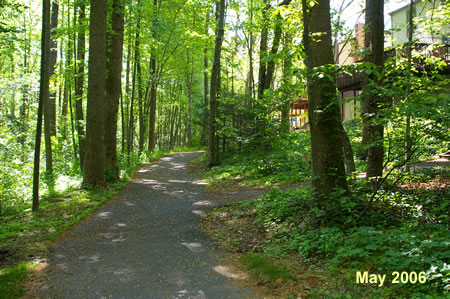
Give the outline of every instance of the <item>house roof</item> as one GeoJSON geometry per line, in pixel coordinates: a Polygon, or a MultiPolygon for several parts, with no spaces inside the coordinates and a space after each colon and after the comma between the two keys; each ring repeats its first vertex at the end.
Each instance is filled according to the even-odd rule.
{"type": "MultiPolygon", "coordinates": [[[[389,15],[391,15],[391,16],[396,13],[405,9],[409,7],[410,3],[407,3],[407,4],[401,7],[390,12],[389,11],[389,15]]],[[[415,4],[421,1],[419,0],[414,0],[413,4],[414,3],[415,4]]]]}

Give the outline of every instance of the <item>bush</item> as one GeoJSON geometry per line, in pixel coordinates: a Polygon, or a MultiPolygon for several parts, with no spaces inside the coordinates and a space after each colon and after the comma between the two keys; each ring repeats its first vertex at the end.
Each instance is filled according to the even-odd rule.
{"type": "Polygon", "coordinates": [[[426,272],[426,284],[403,284],[386,286],[384,295],[403,295],[421,296],[443,294],[450,288],[450,280],[448,275],[450,255],[447,226],[441,222],[435,222],[433,217],[419,217],[415,209],[419,199],[406,194],[396,197],[395,193],[390,194],[385,201],[368,210],[363,218],[356,222],[357,217],[361,212],[361,208],[367,206],[367,197],[363,197],[365,188],[360,188],[359,203],[356,198],[341,198],[341,211],[335,213],[339,217],[344,217],[345,213],[354,220],[325,222],[321,221],[324,227],[311,227],[308,223],[310,190],[304,189],[283,191],[275,189],[255,200],[241,204],[255,209],[257,224],[263,226],[272,238],[265,248],[266,253],[281,255],[287,252],[298,252],[304,259],[322,258],[331,271],[346,273],[354,279],[355,271],[369,271],[386,274],[391,277],[392,272],[426,272]],[[398,210],[398,201],[404,202],[404,206],[398,210]]]}

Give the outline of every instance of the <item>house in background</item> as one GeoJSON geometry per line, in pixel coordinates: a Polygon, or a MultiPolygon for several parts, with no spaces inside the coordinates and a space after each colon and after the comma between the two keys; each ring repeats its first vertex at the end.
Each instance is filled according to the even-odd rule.
{"type": "MultiPolygon", "coordinates": [[[[448,23],[437,30],[434,28],[430,28],[430,25],[424,23],[425,20],[437,19],[437,16],[432,14],[431,10],[437,8],[441,5],[441,1],[437,0],[431,1],[424,1],[424,2],[416,0],[413,7],[413,15],[418,23],[413,32],[413,40],[417,41],[421,44],[449,44],[450,24],[449,20],[445,21],[448,23]]],[[[409,4],[399,8],[389,13],[392,31],[391,35],[392,35],[389,46],[401,45],[408,42],[408,35],[407,31],[409,14],[409,4]]]]}
{"type": "Polygon", "coordinates": [[[303,129],[307,127],[308,119],[308,99],[303,97],[299,97],[299,99],[295,102],[290,103],[290,109],[289,114],[290,126],[291,130],[294,130],[303,129]]]}
{"type": "MultiPolygon", "coordinates": [[[[413,47],[413,51],[419,51],[425,54],[425,58],[432,56],[441,58],[447,62],[447,68],[442,71],[446,74],[450,74],[450,22],[448,22],[437,32],[430,33],[424,22],[419,22],[414,29],[413,38],[416,42],[413,47]],[[441,47],[435,47],[431,49],[430,45],[439,44],[441,47]]],[[[360,101],[355,98],[361,94],[363,75],[361,72],[354,71],[351,75],[345,74],[338,74],[336,77],[336,83],[340,100],[340,109],[343,122],[353,120],[360,112],[360,101]]],[[[337,43],[334,50],[335,59],[335,63],[341,65],[348,65],[362,61],[362,56],[358,54],[364,46],[364,24],[360,23],[355,26],[354,38],[349,40],[337,43]]],[[[392,48],[392,46],[401,45],[405,44],[408,40],[407,35],[409,4],[389,13],[392,33],[385,35],[385,48],[392,48]]],[[[308,121],[307,117],[308,101],[306,98],[299,98],[297,101],[290,104],[290,119],[291,129],[298,129],[305,128],[308,121]]],[[[437,7],[441,4],[439,0],[422,2],[418,0],[414,2],[413,13],[416,18],[424,20],[430,17],[427,13],[432,9],[437,7]]],[[[392,57],[396,55],[395,49],[385,51],[385,58],[392,57]]],[[[423,67],[424,63],[420,60],[413,60],[417,67],[423,67]]]]}
{"type": "MultiPolygon", "coordinates": [[[[359,113],[360,107],[360,102],[355,99],[355,97],[361,94],[361,88],[362,74],[358,72],[354,72],[352,76],[346,75],[338,75],[336,78],[336,84],[338,88],[338,94],[341,101],[340,106],[342,120],[347,121],[352,120],[359,113]]],[[[335,63],[341,65],[348,65],[359,62],[362,58],[357,51],[364,47],[364,24],[358,23],[355,27],[355,36],[353,39],[337,43],[334,50],[335,58],[335,63]]]]}
{"type": "MultiPolygon", "coordinates": [[[[442,71],[446,74],[450,74],[450,23],[446,24],[437,32],[429,33],[424,22],[419,22],[414,31],[413,38],[416,42],[413,46],[413,51],[419,51],[424,54],[425,58],[433,56],[442,58],[447,64],[447,68],[442,71]],[[436,44],[443,45],[439,47],[429,47],[436,44]]],[[[340,74],[336,77],[336,83],[341,101],[341,113],[343,121],[349,121],[358,115],[360,106],[360,102],[355,100],[354,97],[360,95],[362,90],[361,83],[363,79],[362,73],[354,71],[352,75],[340,74]]],[[[358,54],[358,49],[364,48],[364,24],[359,24],[355,26],[355,38],[347,42],[338,43],[335,48],[335,59],[337,64],[343,65],[347,65],[361,61],[362,59],[358,54]]],[[[404,44],[408,41],[407,34],[409,4],[389,13],[392,30],[392,35],[387,35],[385,39],[385,48],[404,44]]],[[[413,13],[416,18],[424,20],[429,17],[429,10],[439,6],[439,1],[428,2],[415,1],[413,9],[413,13]]],[[[413,61],[418,68],[423,68],[424,62],[418,59],[413,61]]],[[[395,50],[385,51],[385,58],[391,57],[395,55],[395,50]]]]}

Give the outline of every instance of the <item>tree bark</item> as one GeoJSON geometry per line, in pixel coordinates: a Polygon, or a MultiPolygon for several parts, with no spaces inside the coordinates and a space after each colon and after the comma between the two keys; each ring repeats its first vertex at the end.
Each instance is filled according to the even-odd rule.
{"type": "MultiPolygon", "coordinates": [[[[44,129],[45,145],[46,167],[46,182],[50,191],[54,190],[53,166],[52,137],[56,136],[56,92],[54,91],[48,93],[48,97],[44,98],[43,106],[44,114],[44,129]]],[[[58,14],[59,6],[57,2],[54,0],[52,4],[50,26],[49,59],[49,75],[48,73],[49,79],[55,72],[55,66],[57,58],[56,39],[55,29],[57,28],[58,22],[58,14]]]]}
{"type": "Polygon", "coordinates": [[[188,118],[187,132],[188,142],[188,147],[191,148],[192,146],[192,90],[194,71],[194,60],[193,56],[191,57],[190,58],[188,54],[188,64],[190,59],[191,61],[191,68],[190,72],[186,74],[187,78],[188,96],[189,113],[188,118]]]}
{"type": "Polygon", "coordinates": [[[106,110],[105,143],[105,169],[107,179],[114,181],[119,180],[119,172],[117,156],[117,119],[119,104],[121,93],[121,83],[122,63],[123,51],[124,29],[124,4],[122,0],[114,0],[112,9],[111,24],[112,31],[110,43],[110,49],[108,52],[106,90],[106,110]]]}
{"type": "Polygon", "coordinates": [[[303,11],[304,33],[303,37],[306,54],[306,64],[308,72],[307,81],[308,86],[310,133],[311,137],[312,178],[313,195],[310,207],[325,210],[329,207],[335,209],[335,205],[330,205],[334,199],[331,195],[338,189],[342,189],[348,192],[348,188],[345,175],[340,126],[341,121],[334,75],[329,76],[318,76],[312,72],[315,67],[333,64],[333,57],[331,37],[330,11],[329,0],[319,0],[310,9],[307,5],[306,0],[302,0],[303,11]]]}
{"type": "Polygon", "coordinates": [[[36,131],[34,160],[33,179],[32,209],[32,210],[36,212],[39,208],[39,186],[40,164],[40,153],[41,143],[43,111],[44,99],[49,97],[49,67],[50,45],[50,0],[43,0],[42,22],[41,45],[41,55],[40,78],[40,86],[39,97],[38,114],[36,131]]]}
{"type": "Polygon", "coordinates": [[[290,125],[289,120],[290,104],[291,100],[290,91],[290,87],[292,79],[292,56],[288,54],[289,47],[292,42],[292,38],[289,34],[286,38],[284,49],[285,55],[283,69],[283,85],[285,88],[283,100],[281,104],[281,123],[280,125],[281,129],[281,133],[285,134],[289,133],[290,125]]]}
{"type": "Polygon", "coordinates": [[[350,140],[346,131],[344,127],[341,122],[341,135],[343,148],[344,156],[344,160],[346,169],[346,173],[349,174],[353,173],[356,170],[354,160],[353,151],[350,140]]]}
{"type": "Polygon", "coordinates": [[[84,25],[86,21],[85,10],[85,6],[84,1],[79,1],[78,8],[78,23],[80,27],[77,37],[77,54],[76,52],[77,66],[75,84],[75,108],[76,126],[78,138],[79,148],[79,155],[80,169],[83,170],[84,168],[85,152],[85,139],[84,124],[83,101],[84,78],[85,64],[85,38],[84,25]]]}
{"type": "Polygon", "coordinates": [[[91,0],[91,9],[89,39],[90,43],[89,50],[88,94],[86,134],[86,152],[83,185],[87,186],[102,187],[106,187],[105,176],[105,147],[104,143],[105,121],[105,107],[106,103],[105,92],[106,60],[106,30],[107,8],[107,0],[91,0]]]}
{"type": "Polygon", "coordinates": [[[215,47],[214,58],[211,75],[210,96],[210,107],[209,130],[209,143],[208,152],[209,158],[208,163],[209,167],[213,166],[218,165],[217,149],[216,136],[216,125],[217,93],[219,86],[220,67],[221,49],[224,36],[225,3],[226,0],[220,0],[219,6],[218,21],[218,26],[216,34],[215,47]]]}
{"type": "Polygon", "coordinates": [[[261,34],[259,60],[258,86],[258,99],[262,99],[263,94],[265,85],[266,77],[267,63],[263,61],[263,60],[267,54],[268,44],[268,25],[267,16],[270,5],[267,0],[265,0],[264,3],[265,5],[263,13],[263,22],[261,34]]]}
{"type": "MultiPolygon", "coordinates": [[[[204,81],[204,96],[203,119],[203,123],[200,141],[200,145],[202,146],[206,146],[207,144],[208,120],[209,116],[209,104],[208,95],[209,91],[208,76],[208,49],[207,42],[206,42],[204,50],[204,69],[203,73],[204,81]]],[[[208,36],[209,24],[209,10],[208,10],[206,15],[205,28],[205,35],[208,36]]]]}
{"type": "MultiPolygon", "coordinates": [[[[411,92],[411,83],[412,61],[412,56],[413,36],[414,26],[413,21],[414,1],[410,0],[409,14],[408,19],[408,41],[406,50],[407,58],[407,83],[406,98],[408,98],[411,92]]],[[[408,112],[406,116],[405,137],[405,148],[406,152],[405,157],[406,162],[405,165],[405,172],[409,172],[411,167],[409,166],[411,165],[410,160],[412,156],[412,148],[411,125],[411,114],[408,112]]]]}
{"type": "MultiPolygon", "coordinates": [[[[384,150],[383,141],[383,134],[384,128],[380,121],[379,117],[380,107],[383,102],[379,96],[373,95],[369,81],[377,82],[375,75],[369,75],[366,79],[363,90],[363,136],[362,147],[367,147],[367,165],[366,178],[376,177],[382,175],[384,150]]],[[[380,73],[384,63],[384,17],[383,0],[372,0],[366,2],[366,28],[365,46],[368,51],[365,61],[375,64],[380,73]]]]}
{"type": "MultiPolygon", "coordinates": [[[[273,56],[277,54],[278,52],[279,47],[282,34],[282,26],[283,22],[282,18],[280,14],[277,14],[275,21],[274,35],[271,52],[272,58],[272,59],[267,62],[267,66],[266,73],[267,71],[264,81],[264,90],[266,90],[270,88],[274,76],[275,66],[275,62],[273,58],[273,56]]],[[[281,8],[281,6],[285,6],[290,4],[291,0],[284,0],[280,5],[281,8]]]]}
{"type": "MultiPolygon", "coordinates": [[[[150,152],[155,150],[156,142],[156,133],[155,129],[156,121],[156,113],[157,105],[156,107],[158,83],[159,84],[157,76],[159,76],[157,73],[157,59],[154,46],[152,49],[150,65],[151,79],[150,102],[149,130],[149,134],[148,151],[150,152]]],[[[158,15],[158,1],[154,0],[153,6],[154,8],[154,23],[158,15]]],[[[157,31],[157,27],[155,22],[152,27],[152,37],[156,40],[157,31]]]]}

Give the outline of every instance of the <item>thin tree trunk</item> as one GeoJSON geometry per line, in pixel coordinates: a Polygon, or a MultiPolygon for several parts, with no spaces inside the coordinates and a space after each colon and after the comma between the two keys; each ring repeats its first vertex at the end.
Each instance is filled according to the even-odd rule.
{"type": "Polygon", "coordinates": [[[34,165],[33,174],[33,183],[32,206],[32,211],[37,211],[39,208],[39,186],[40,164],[40,153],[42,129],[43,109],[44,101],[49,95],[49,67],[50,45],[50,0],[43,0],[42,23],[41,46],[41,56],[40,79],[40,86],[39,97],[38,114],[35,143],[34,165]]]}
{"type": "Polygon", "coordinates": [[[122,149],[122,153],[125,153],[128,149],[128,131],[129,133],[128,124],[130,112],[130,77],[131,69],[132,49],[131,34],[129,34],[127,48],[127,55],[125,83],[125,96],[122,96],[122,101],[125,100],[125,110],[122,117],[123,129],[122,135],[124,141],[122,149]]]}
{"type": "MultiPolygon", "coordinates": [[[[44,98],[43,106],[44,112],[44,129],[45,145],[46,167],[46,182],[51,193],[54,189],[53,166],[52,136],[56,136],[56,102],[55,104],[56,96],[56,91],[49,92],[48,97],[44,98]]],[[[50,51],[49,62],[49,79],[55,72],[55,66],[57,58],[57,46],[55,41],[56,37],[55,31],[58,25],[58,14],[59,6],[57,2],[53,0],[52,6],[50,26],[50,42],[49,46],[50,51]]]]}
{"type": "MultiPolygon", "coordinates": [[[[288,52],[289,49],[292,42],[292,37],[288,34],[286,37],[284,49],[285,55],[283,69],[283,86],[286,87],[286,90],[289,91],[290,89],[292,73],[292,56],[288,52]]],[[[281,108],[281,133],[285,134],[289,133],[290,126],[289,119],[290,106],[291,98],[289,93],[285,91],[283,100],[281,108]]]]}
{"type": "MultiPolygon", "coordinates": [[[[149,128],[148,152],[151,152],[155,150],[156,141],[155,137],[156,111],[157,92],[159,81],[157,70],[157,61],[155,48],[152,48],[151,58],[150,65],[151,79],[150,102],[149,128]]],[[[154,17],[156,21],[158,10],[158,1],[154,0],[153,7],[154,5],[154,17]]],[[[152,30],[152,36],[156,41],[157,33],[157,26],[153,23],[152,30]]]]}
{"type": "Polygon", "coordinates": [[[350,140],[346,131],[344,127],[341,122],[341,133],[344,156],[344,160],[346,168],[346,173],[349,174],[353,173],[356,169],[354,160],[353,151],[350,140]]]}
{"type": "MultiPolygon", "coordinates": [[[[140,33],[139,30],[137,30],[135,37],[135,51],[134,64],[132,78],[132,82],[131,99],[129,115],[128,138],[128,152],[129,154],[133,152],[134,132],[134,104],[136,91],[136,87],[137,63],[136,55],[138,55],[139,51],[136,52],[136,48],[140,47],[139,46],[140,33]]],[[[140,25],[138,25],[138,29],[140,28],[140,25]]],[[[140,21],[137,22],[140,23],[140,21]]]]}
{"type": "Polygon", "coordinates": [[[112,31],[110,43],[110,49],[108,52],[107,69],[106,92],[107,102],[106,109],[105,143],[105,170],[107,175],[107,179],[115,181],[115,180],[119,180],[119,172],[117,156],[117,120],[118,110],[121,93],[121,82],[122,64],[123,50],[124,28],[124,5],[122,0],[114,0],[111,19],[111,25],[112,31]]]}
{"type": "MultiPolygon", "coordinates": [[[[363,97],[363,139],[366,138],[363,143],[367,148],[367,165],[366,178],[377,177],[382,175],[383,169],[383,158],[384,154],[383,135],[384,128],[380,120],[380,107],[383,101],[380,97],[372,95],[369,80],[374,82],[378,79],[372,74],[366,79],[363,97]]],[[[381,72],[384,62],[384,0],[373,0],[366,2],[366,25],[367,27],[365,41],[365,46],[368,52],[365,60],[376,65],[379,71],[381,72]]]]}
{"type": "MultiPolygon", "coordinates": [[[[408,41],[406,50],[407,58],[407,83],[406,98],[408,98],[411,92],[411,82],[412,60],[413,31],[414,30],[413,19],[414,4],[413,0],[410,0],[409,14],[408,19],[408,41]]],[[[412,149],[411,126],[411,115],[408,111],[406,116],[405,137],[405,141],[406,153],[405,157],[406,161],[405,168],[405,172],[409,172],[411,167],[410,166],[410,160],[412,156],[412,149]]]]}
{"type": "MultiPolygon", "coordinates": [[[[204,50],[204,69],[203,73],[204,81],[204,96],[203,119],[203,123],[200,142],[201,146],[206,146],[207,144],[208,121],[209,115],[209,104],[208,95],[209,91],[208,76],[208,47],[206,42],[204,50]]],[[[209,19],[210,11],[208,10],[206,15],[205,28],[205,35],[208,36],[209,26],[209,19]]]]}
{"type": "MultiPolygon", "coordinates": [[[[283,20],[280,14],[277,14],[275,22],[274,37],[271,52],[272,57],[278,53],[278,51],[282,34],[282,28],[283,20]]],[[[266,90],[270,88],[274,75],[275,67],[275,63],[274,59],[272,59],[268,61],[267,66],[267,72],[264,81],[264,90],[266,90]]],[[[284,0],[280,5],[281,8],[281,6],[285,6],[290,4],[291,0],[284,0]]]]}
{"type": "Polygon", "coordinates": [[[264,0],[265,7],[263,13],[263,22],[261,34],[260,47],[259,67],[258,82],[258,99],[262,99],[263,94],[265,85],[266,77],[267,63],[263,61],[267,54],[268,44],[268,11],[270,7],[268,0],[264,0]]]}
{"type": "MultiPolygon", "coordinates": [[[[150,94],[150,107],[149,128],[149,138],[148,151],[151,151],[150,152],[155,150],[156,141],[155,136],[156,111],[157,91],[157,84],[158,83],[154,82],[151,87],[150,94]]],[[[156,62],[155,60],[155,64],[156,66],[156,62]]]]}
{"type": "Polygon", "coordinates": [[[224,36],[225,3],[226,0],[220,0],[219,6],[218,19],[218,26],[216,34],[215,47],[214,58],[211,75],[210,96],[210,108],[209,131],[209,162],[208,160],[209,167],[214,166],[218,164],[217,148],[216,135],[216,126],[217,92],[219,87],[220,67],[221,49],[224,36]]]}
{"type": "Polygon", "coordinates": [[[83,170],[84,168],[85,152],[85,139],[84,124],[83,101],[83,92],[85,64],[85,33],[83,28],[86,21],[85,12],[85,6],[84,1],[79,1],[78,8],[78,23],[80,27],[77,36],[77,51],[76,55],[77,61],[77,65],[75,85],[75,106],[76,128],[77,129],[79,154],[80,169],[83,170]]]}
{"type": "MultiPolygon", "coordinates": [[[[191,148],[193,144],[192,143],[192,90],[194,71],[194,59],[192,55],[191,60],[191,69],[190,73],[187,74],[188,96],[189,111],[188,120],[187,132],[188,142],[188,147],[191,148]]],[[[188,61],[189,59],[189,54],[188,56],[188,61]]]]}

